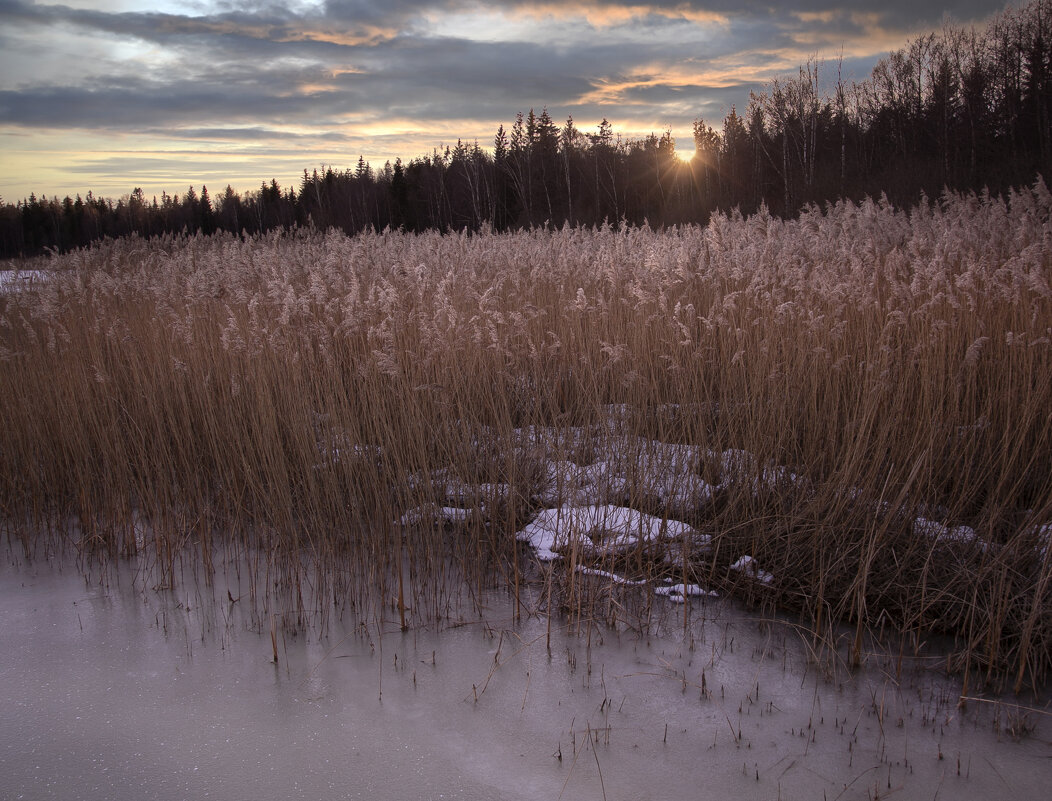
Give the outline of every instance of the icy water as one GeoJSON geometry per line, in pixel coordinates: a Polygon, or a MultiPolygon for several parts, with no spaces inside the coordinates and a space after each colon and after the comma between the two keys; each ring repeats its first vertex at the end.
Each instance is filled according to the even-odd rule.
{"type": "MultiPolygon", "coordinates": [[[[129,577],[89,583],[74,568],[23,564],[8,555],[0,570],[0,798],[7,799],[607,799],[1025,799],[1046,797],[1052,778],[1048,716],[978,701],[958,710],[960,687],[932,666],[912,665],[896,676],[895,665],[875,656],[857,673],[818,670],[792,627],[768,625],[733,604],[712,598],[690,600],[691,634],[660,637],[593,630],[590,638],[553,627],[548,649],[548,619],[536,616],[516,625],[507,599],[494,595],[483,622],[406,633],[332,622],[327,636],[278,634],[279,661],[273,663],[270,630],[259,631],[240,602],[200,603],[194,595],[138,591],[129,577]],[[1037,727],[1021,739],[1006,730],[1021,723],[1037,727]]],[[[669,604],[668,616],[682,616],[682,608],[669,604]]]]}

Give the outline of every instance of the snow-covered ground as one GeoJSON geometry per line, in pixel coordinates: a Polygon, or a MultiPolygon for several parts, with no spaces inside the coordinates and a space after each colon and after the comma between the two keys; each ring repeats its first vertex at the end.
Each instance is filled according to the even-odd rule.
{"type": "MultiPolygon", "coordinates": [[[[515,533],[517,539],[530,545],[541,563],[568,559],[577,571],[624,585],[644,583],[610,570],[627,553],[644,553],[674,571],[681,564],[684,546],[693,557],[709,552],[712,537],[687,522],[696,521],[722,492],[807,496],[815,491],[809,478],[786,466],[760,463],[754,454],[740,449],[715,450],[687,444],[662,442],[628,433],[626,409],[609,406],[603,425],[551,428],[534,426],[514,430],[510,445],[517,459],[537,463],[539,477],[530,487],[526,501],[533,514],[515,533]]],[[[413,486],[435,501],[406,511],[397,522],[403,526],[440,523],[455,525],[474,518],[485,520],[524,489],[501,483],[464,482],[451,467],[413,477],[413,486]]],[[[937,519],[940,511],[921,506],[927,516],[902,516],[902,528],[931,541],[933,547],[985,550],[998,547],[982,537],[974,528],[937,519]]],[[[758,587],[778,587],[778,578],[749,553],[729,553],[725,577],[752,582],[758,587]]],[[[692,586],[673,588],[658,586],[655,593],[681,602],[692,595],[707,595],[709,590],[692,586]]],[[[874,509],[874,515],[902,514],[883,504],[874,509]]],[[[860,490],[847,489],[846,494],[862,502],[860,490]]],[[[1037,539],[1047,548],[1047,525],[1037,539]]],[[[493,450],[492,443],[477,442],[480,451],[493,450]]]]}

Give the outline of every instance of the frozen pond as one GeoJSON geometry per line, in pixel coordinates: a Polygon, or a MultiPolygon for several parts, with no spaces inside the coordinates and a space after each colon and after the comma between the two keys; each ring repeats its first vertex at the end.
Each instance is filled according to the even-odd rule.
{"type": "MultiPolygon", "coordinates": [[[[856,674],[819,670],[807,657],[805,642],[787,625],[770,626],[722,599],[690,598],[691,634],[657,638],[593,628],[590,636],[560,629],[540,615],[513,622],[511,605],[502,594],[491,597],[485,621],[405,633],[333,621],[326,636],[277,634],[279,662],[273,663],[270,631],[256,631],[243,604],[227,600],[225,585],[217,584],[214,604],[185,593],[139,592],[127,574],[91,584],[72,568],[39,563],[27,566],[8,553],[0,570],[0,669],[5,687],[0,702],[0,797],[7,799],[642,799],[866,799],[878,797],[980,799],[1045,797],[1052,775],[1048,716],[978,701],[958,710],[959,685],[934,666],[910,665],[896,677],[896,664],[875,656],[856,674]],[[1019,739],[1009,729],[1034,728],[1019,739]]],[[[684,609],[660,598],[674,616],[684,609]]]]}

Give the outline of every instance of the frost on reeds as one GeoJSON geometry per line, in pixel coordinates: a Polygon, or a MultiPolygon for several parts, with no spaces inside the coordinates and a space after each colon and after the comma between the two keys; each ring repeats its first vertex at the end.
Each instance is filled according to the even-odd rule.
{"type": "Polygon", "coordinates": [[[179,560],[191,555],[209,570],[220,554],[248,554],[299,603],[322,586],[363,613],[396,614],[405,625],[448,616],[461,590],[498,579],[517,589],[533,580],[558,580],[572,606],[575,582],[619,576],[625,589],[671,580],[796,608],[825,636],[836,621],[863,633],[887,624],[921,643],[933,631],[954,635],[962,668],[1008,677],[1015,686],[1044,679],[1052,665],[1052,568],[1047,533],[1052,517],[1052,198],[1041,183],[1004,199],[951,195],[904,212],[877,200],[808,210],[797,220],[717,215],[706,228],[540,231],[483,235],[301,233],[244,240],[229,236],[116,241],[50,260],[48,279],[0,296],[0,511],[9,537],[38,553],[68,542],[84,553],[148,557],[153,584],[172,583],[179,560]],[[555,560],[532,569],[528,541],[555,560]]]}

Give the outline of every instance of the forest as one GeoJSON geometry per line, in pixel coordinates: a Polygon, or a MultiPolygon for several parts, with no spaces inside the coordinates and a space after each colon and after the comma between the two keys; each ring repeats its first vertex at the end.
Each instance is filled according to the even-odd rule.
{"type": "Polygon", "coordinates": [[[881,195],[903,207],[953,191],[997,194],[1051,175],[1052,143],[1052,0],[1039,0],[996,16],[982,29],[953,26],[919,37],[879,61],[866,80],[846,82],[840,64],[811,59],[795,75],[777,79],[714,125],[698,117],[693,124],[693,142],[675,142],[669,131],[634,140],[621,136],[606,118],[588,132],[570,118],[558,123],[546,109],[521,113],[497,130],[491,143],[465,142],[377,169],[360,157],[352,170],[323,166],[305,171],[298,188],[264,181],[258,190],[238,194],[231,186],[216,197],[205,187],[149,200],[140,188],[115,201],[89,192],[83,197],[36,197],[0,204],[0,258],[27,257],[48,251],[65,252],[104,238],[224,231],[251,234],[304,226],[354,233],[369,230],[502,231],[543,226],[646,225],[656,228],[707,222],[715,211],[749,214],[764,205],[772,215],[790,218],[806,207],[881,195]],[[676,154],[694,150],[694,157],[685,161],[676,154]]]}

